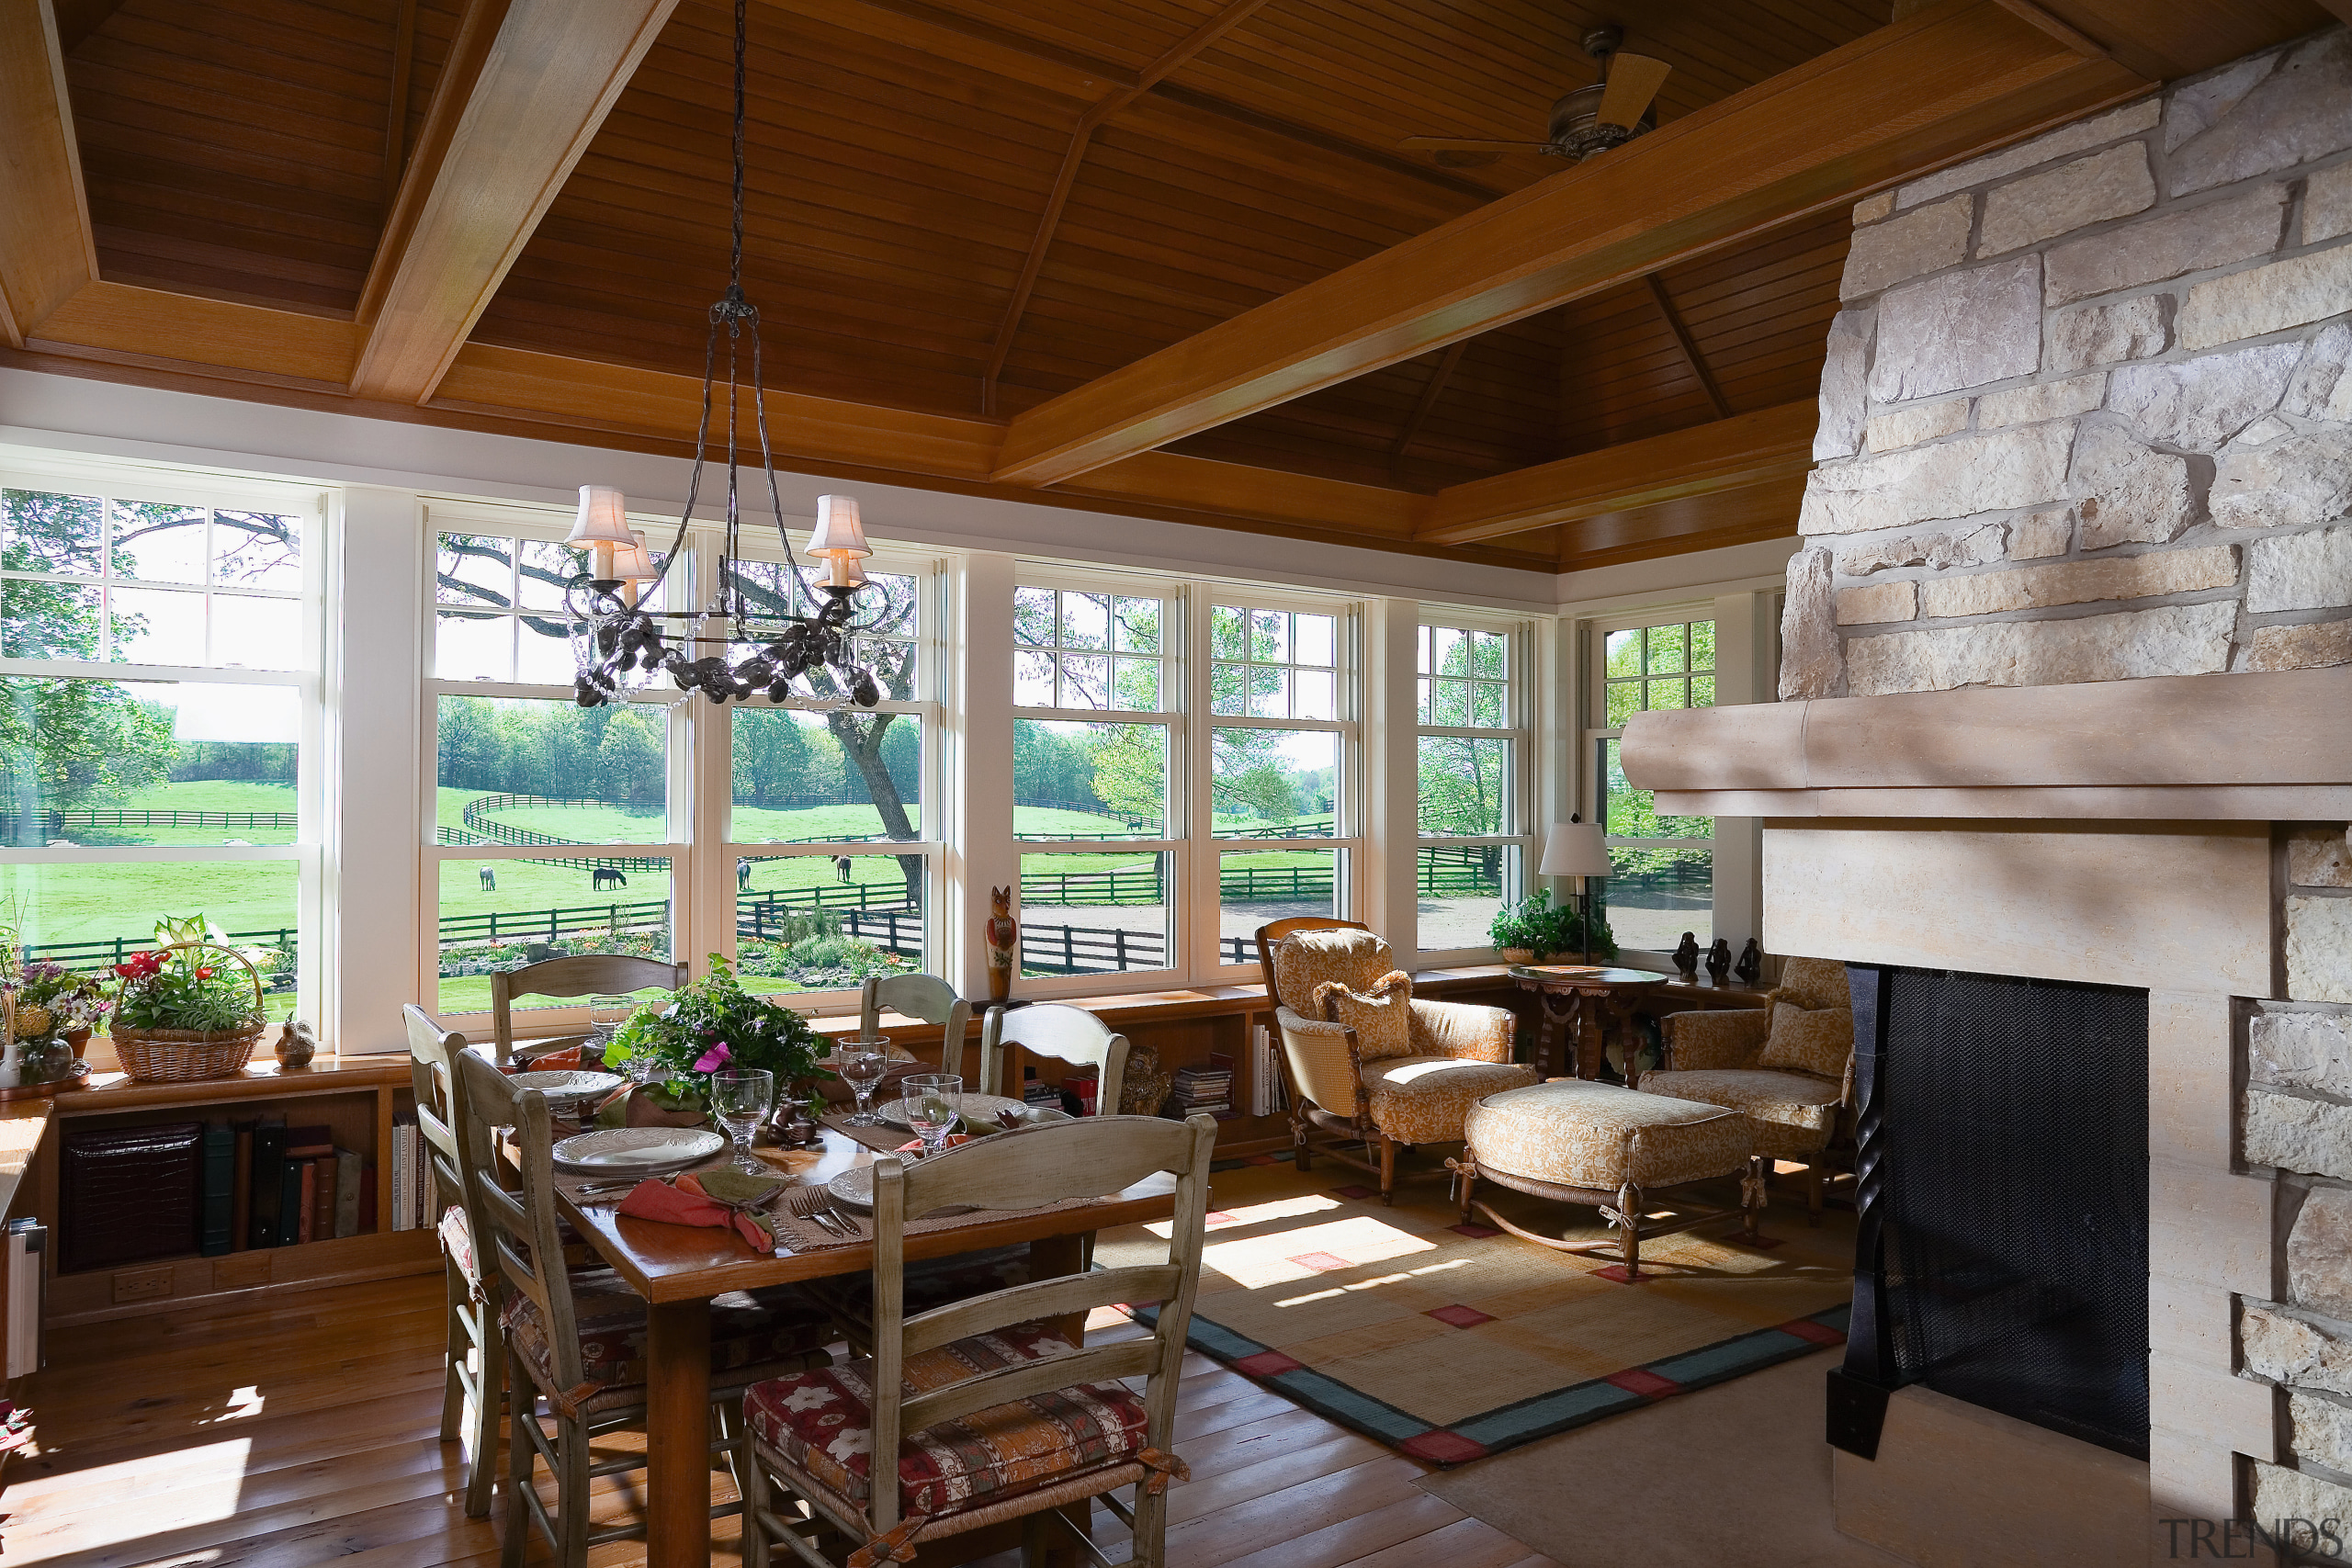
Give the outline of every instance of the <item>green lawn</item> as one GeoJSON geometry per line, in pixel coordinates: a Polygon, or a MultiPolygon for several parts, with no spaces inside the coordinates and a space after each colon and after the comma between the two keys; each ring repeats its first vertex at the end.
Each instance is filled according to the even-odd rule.
{"type": "MultiPolygon", "coordinates": [[[[85,803],[85,808],[106,812],[161,811],[164,810],[292,814],[298,809],[293,785],[234,781],[209,780],[164,784],[85,803]]],[[[220,846],[229,839],[240,839],[256,845],[284,845],[298,841],[295,828],[134,826],[92,828],[69,825],[61,836],[87,846],[153,844],[220,846]]]]}

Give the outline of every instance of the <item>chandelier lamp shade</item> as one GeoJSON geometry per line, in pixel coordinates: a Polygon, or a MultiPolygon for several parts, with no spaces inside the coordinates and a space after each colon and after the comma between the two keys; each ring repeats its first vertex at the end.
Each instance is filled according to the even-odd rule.
{"type": "Polygon", "coordinates": [[[855,622],[858,592],[868,584],[860,562],[871,554],[854,497],[820,496],[808,553],[829,568],[822,581],[801,565],[785,524],[764,403],[759,311],[743,291],[746,4],[734,0],[732,221],[729,278],[726,294],[708,310],[702,410],[686,496],[670,547],[657,558],[628,524],[626,496],[615,486],[582,485],[576,522],[565,543],[588,549],[588,568],[566,584],[564,603],[575,665],[575,700],[587,708],[626,699],[666,679],[683,699],[698,691],[715,704],[754,698],[825,709],[875,706],[882,694],[865,654],[865,628],[855,622]],[[641,602],[685,557],[687,534],[708,468],[719,459],[712,436],[714,410],[722,423],[725,531],[714,586],[701,609],[650,610],[641,602]],[[785,558],[778,589],[766,587],[767,572],[748,568],[741,547],[745,502],[772,521],[785,558]],[[738,450],[745,413],[757,437],[757,468],[744,484],[752,453],[738,450]],[[766,603],[755,607],[746,586],[753,583],[766,603]]]}

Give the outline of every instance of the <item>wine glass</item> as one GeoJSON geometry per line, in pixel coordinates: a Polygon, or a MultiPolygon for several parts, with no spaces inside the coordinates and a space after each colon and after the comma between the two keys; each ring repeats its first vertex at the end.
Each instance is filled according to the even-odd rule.
{"type": "Polygon", "coordinates": [[[843,1041],[833,1066],[850,1087],[855,1098],[855,1111],[849,1120],[850,1125],[869,1126],[881,1124],[880,1118],[872,1111],[869,1102],[874,1090],[888,1071],[887,1040],[877,1037],[872,1040],[843,1041]]]}
{"type": "Polygon", "coordinates": [[[736,1168],[759,1175],[763,1168],[750,1152],[753,1133],[775,1103],[774,1073],[760,1069],[724,1069],[713,1075],[710,1083],[713,1113],[732,1137],[736,1151],[736,1168]]]}
{"type": "Polygon", "coordinates": [[[933,1074],[910,1077],[902,1082],[909,1123],[922,1144],[925,1156],[940,1152],[960,1117],[963,1079],[957,1075],[933,1074]]]}
{"type": "Polygon", "coordinates": [[[632,997],[616,994],[597,994],[590,997],[588,1008],[592,1043],[601,1052],[609,1046],[635,1010],[636,1004],[632,997]]]}

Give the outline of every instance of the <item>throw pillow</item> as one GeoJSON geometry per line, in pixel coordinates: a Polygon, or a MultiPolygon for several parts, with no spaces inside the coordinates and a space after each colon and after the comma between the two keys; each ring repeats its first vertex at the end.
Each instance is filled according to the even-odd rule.
{"type": "Polygon", "coordinates": [[[1412,1055],[1409,1025],[1412,993],[1410,977],[1395,970],[1375,980],[1367,991],[1358,991],[1339,981],[1327,981],[1316,987],[1316,1008],[1325,1020],[1348,1026],[1355,1031],[1361,1061],[1366,1063],[1412,1055]]]}
{"type": "Polygon", "coordinates": [[[1344,927],[1295,931],[1273,944],[1272,958],[1278,999],[1306,1017],[1321,1017],[1320,1005],[1314,998],[1317,985],[1334,979],[1356,984],[1394,970],[1394,958],[1386,943],[1372,931],[1344,927]]]}
{"type": "Polygon", "coordinates": [[[1853,1027],[1850,1010],[1830,1009],[1806,1010],[1784,1002],[1774,1005],[1768,1039],[1758,1063],[1765,1069],[1804,1072],[1829,1078],[1841,1078],[1853,1048],[1853,1027]]]}

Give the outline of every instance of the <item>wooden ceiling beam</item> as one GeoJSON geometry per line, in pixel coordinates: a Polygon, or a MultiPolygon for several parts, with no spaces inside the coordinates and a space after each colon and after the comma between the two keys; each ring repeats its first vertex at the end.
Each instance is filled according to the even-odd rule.
{"type": "Polygon", "coordinates": [[[1050,484],[1644,275],[2131,96],[2147,84],[2113,62],[2086,60],[1989,0],[1948,0],[1591,160],[1252,310],[1022,413],[1012,422],[998,479],[1050,484]]]}
{"type": "Polygon", "coordinates": [[[1452,378],[1469,343],[1465,338],[1450,345],[1441,355],[1407,419],[1400,427],[1389,447],[1388,456],[1392,478],[1396,475],[1408,450],[1418,436],[1452,378]]]}
{"type": "Polygon", "coordinates": [[[1221,9],[1131,79],[1085,109],[1074,128],[1013,289],[993,340],[981,381],[982,413],[994,416],[998,381],[1095,130],[1193,57],[1221,39],[1264,5],[1268,0],[1229,0],[1221,9]]]}
{"type": "Polygon", "coordinates": [[[0,0],[0,334],[17,348],[55,311],[98,276],[96,252],[63,66],[64,49],[49,0],[0,0]]]}
{"type": "Polygon", "coordinates": [[[1818,405],[1807,399],[1444,489],[1434,497],[1427,520],[1412,536],[1419,542],[1445,544],[1474,543],[1799,475],[1810,468],[1818,405]]]}
{"type": "Polygon", "coordinates": [[[1653,304],[1672,336],[1688,368],[1700,384],[1718,420],[1729,418],[1733,412],[1713,373],[1704,361],[1684,321],[1669,297],[1659,274],[1652,272],[1645,279],[1653,304]]]}
{"type": "Polygon", "coordinates": [[[360,296],[357,316],[364,335],[350,389],[360,397],[415,402],[430,398],[470,331],[677,4],[670,0],[470,0],[452,45],[360,296]]]}

